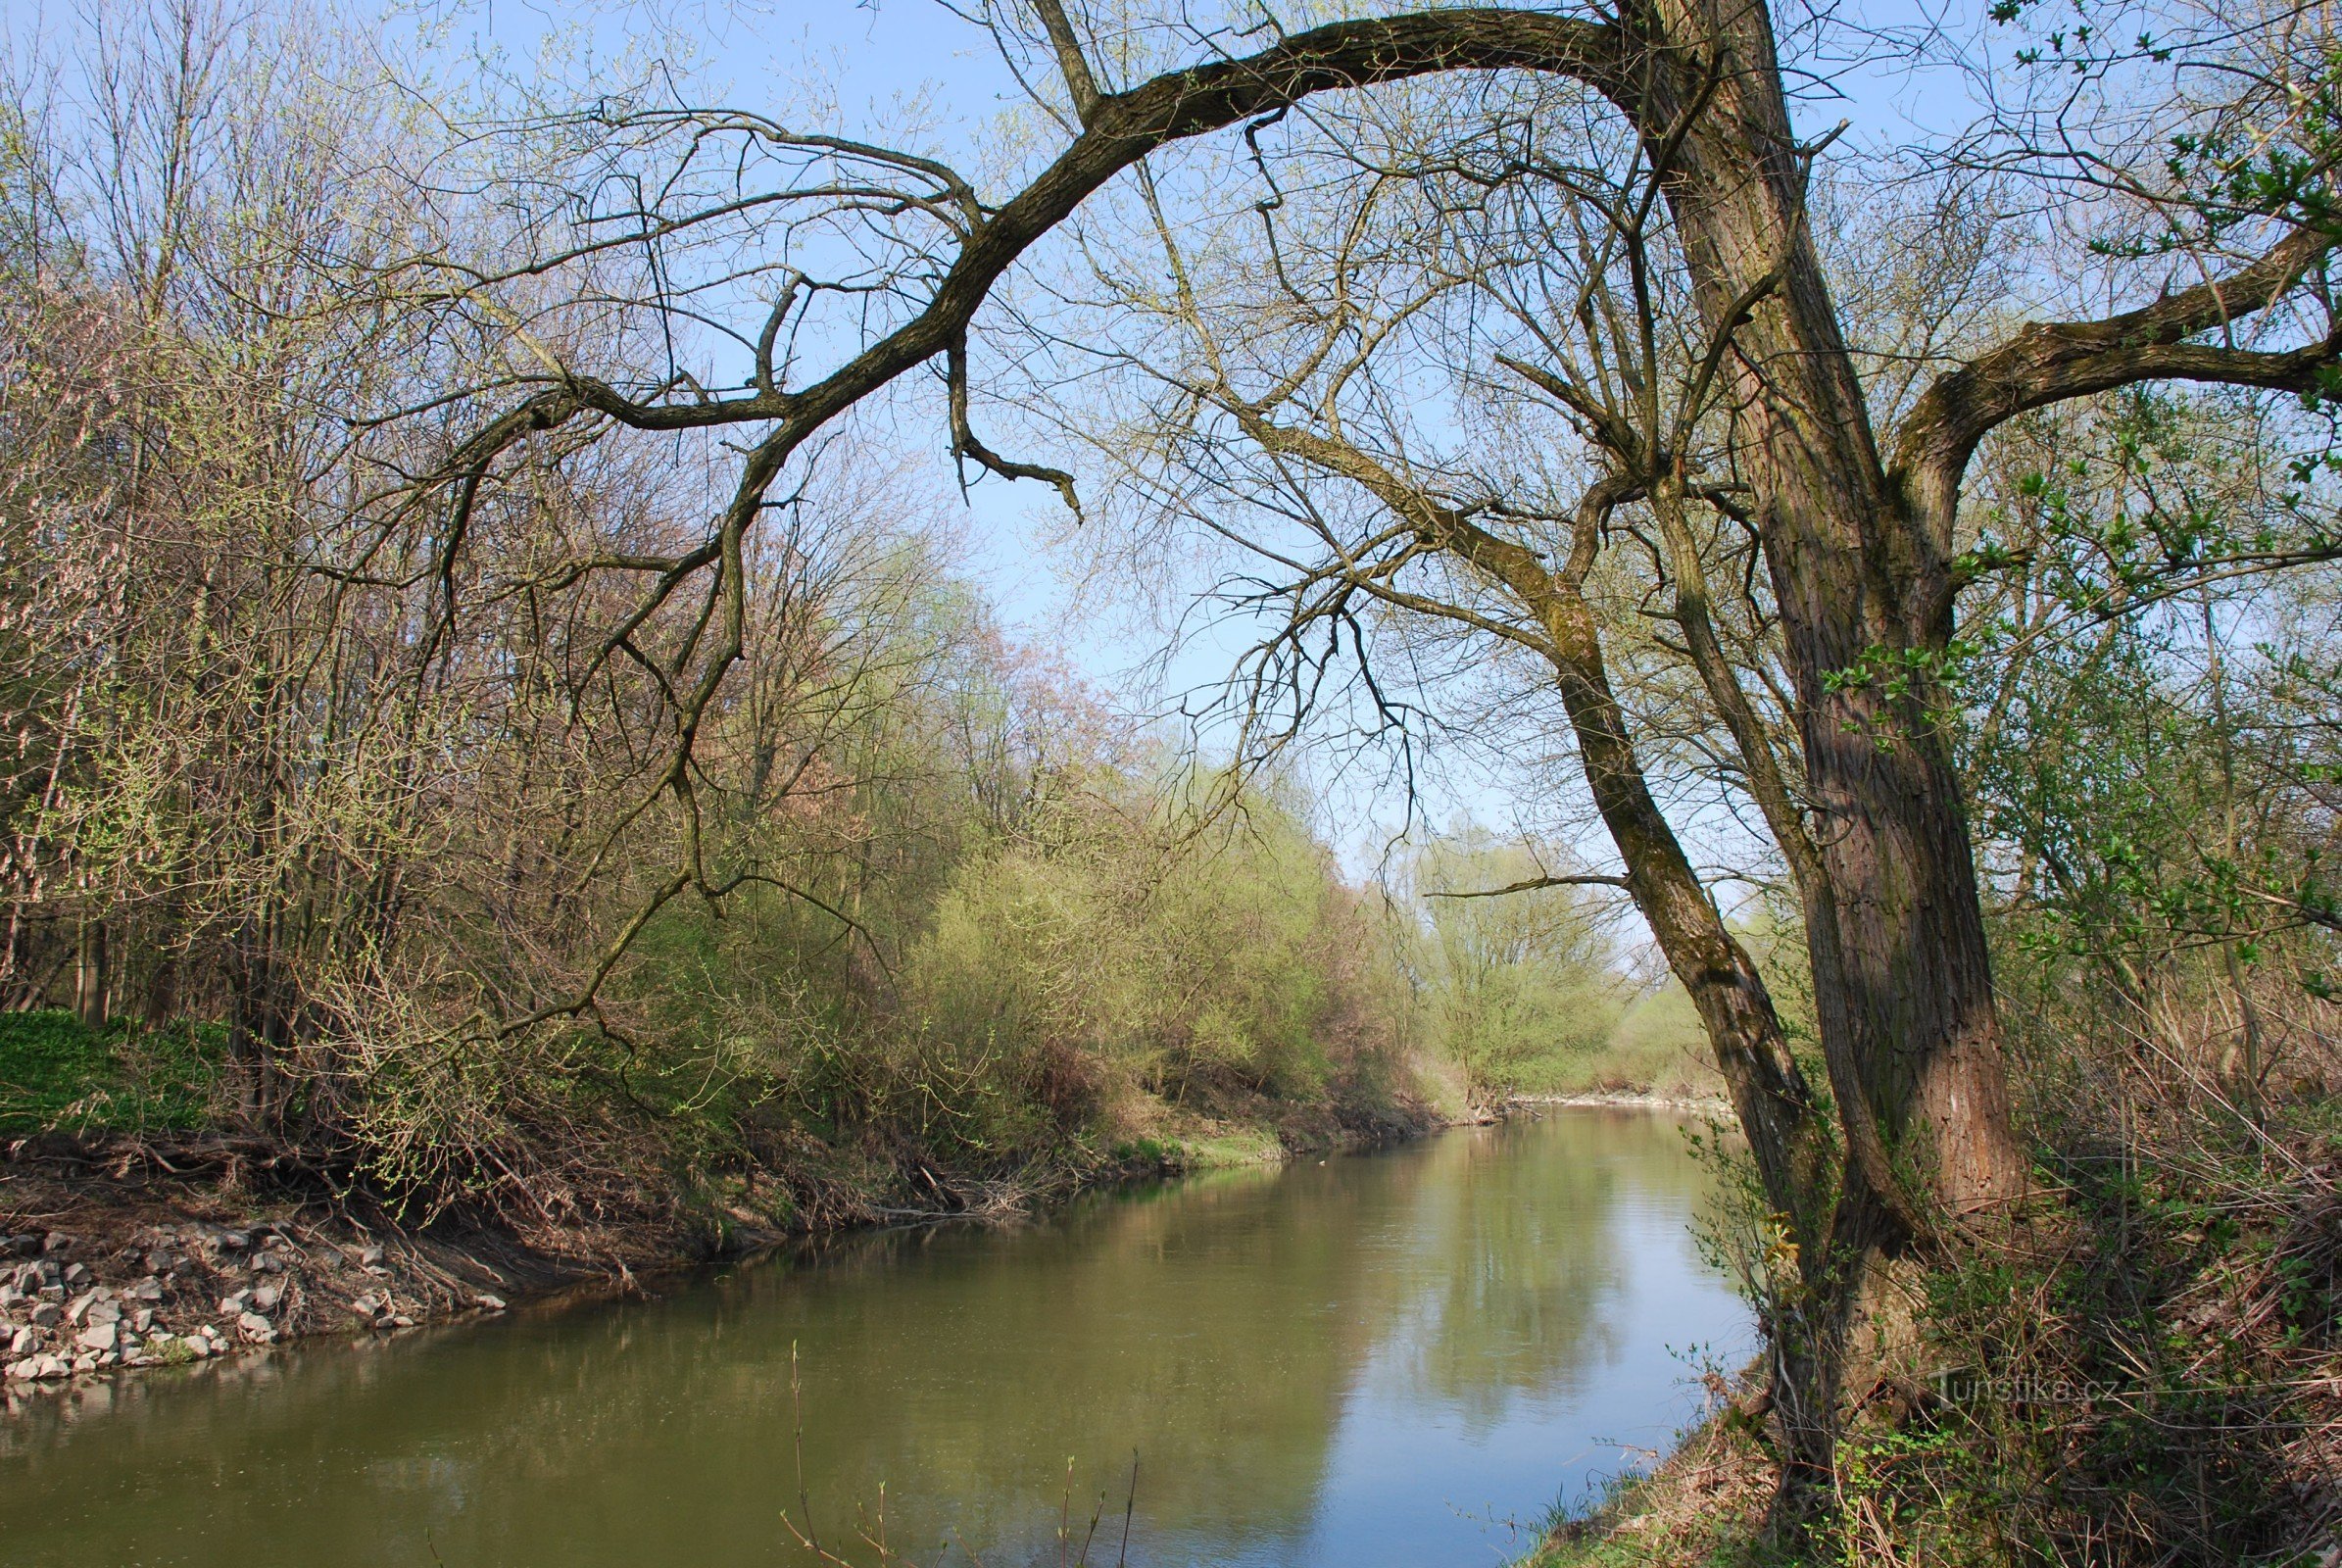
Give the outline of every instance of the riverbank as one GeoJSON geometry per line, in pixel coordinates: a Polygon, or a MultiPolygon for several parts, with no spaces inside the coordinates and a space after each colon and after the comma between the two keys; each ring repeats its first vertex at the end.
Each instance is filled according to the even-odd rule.
{"type": "Polygon", "coordinates": [[[647,1276],[753,1254],[797,1239],[891,1225],[1026,1217],[1098,1186],[1282,1159],[1419,1136],[1446,1122],[1426,1110],[1346,1120],[1330,1106],[1261,1103],[1245,1115],[1213,1117],[1160,1109],[1144,1136],[1123,1140],[1101,1155],[1074,1147],[1057,1159],[991,1180],[939,1169],[907,1151],[809,1150],[790,1167],[740,1170],[665,1227],[546,1229],[529,1236],[454,1212],[413,1227],[366,1193],[320,1191],[298,1170],[274,1168],[259,1145],[206,1161],[203,1175],[175,1166],[172,1150],[141,1141],[30,1137],[0,1147],[0,1379],[11,1402],[83,1380],[154,1367],[193,1365],[296,1341],[387,1336],[581,1290],[634,1291],[647,1276]]]}
{"type": "MultiPolygon", "coordinates": [[[[1255,1097],[1217,1115],[1149,1103],[1102,1152],[1079,1145],[1002,1177],[944,1169],[911,1147],[879,1139],[842,1148],[796,1140],[790,1159],[742,1168],[699,1189],[663,1222],[614,1227],[550,1223],[527,1233],[454,1208],[426,1224],[409,1224],[376,1195],[318,1182],[317,1171],[258,1142],[34,1136],[0,1144],[0,1383],[11,1400],[129,1370],[202,1363],[294,1342],[386,1337],[582,1291],[631,1292],[655,1276],[754,1254],[795,1240],[888,1226],[1029,1217],[1100,1186],[1282,1160],[1412,1138],[1464,1121],[1418,1103],[1376,1112],[1255,1097]]],[[[1730,1111],[1722,1101],[1633,1092],[1511,1097],[1499,1117],[1580,1106],[1708,1114],[1730,1111]]]]}
{"type": "Polygon", "coordinates": [[[2342,1564],[2342,1100],[2318,1091],[2263,1102],[2249,1118],[2220,1102],[2182,1102],[2132,1114],[2123,1162],[2102,1157],[2111,1145],[2068,1100],[2028,1106],[2047,1217],[2010,1231],[1987,1257],[1916,1273],[1907,1287],[1917,1333],[1895,1360],[1874,1367],[1868,1387],[1849,1389],[1832,1483],[1808,1515],[1809,1540],[1794,1549],[1765,1541],[1785,1435],[1752,1386],[1711,1381],[1709,1411],[1645,1477],[1629,1479],[1553,1530],[1520,1568],[1685,1568],[1727,1562],[1878,1561],[2342,1564]]]}
{"type": "Polygon", "coordinates": [[[1775,1465],[1751,1434],[1750,1422],[1725,1414],[1702,1420],[1648,1474],[1629,1476],[1613,1484],[1594,1505],[1553,1528],[1514,1568],[1687,1568],[1745,1552],[1761,1534],[1765,1513],[1778,1486],[1775,1465]]]}
{"type": "Polygon", "coordinates": [[[1613,1092],[1590,1092],[1545,1095],[1513,1095],[1506,1100],[1504,1108],[1533,1111],[1541,1107],[1606,1107],[1647,1109],[1712,1116],[1732,1116],[1731,1102],[1720,1096],[1670,1094],[1629,1090],[1613,1092]]]}

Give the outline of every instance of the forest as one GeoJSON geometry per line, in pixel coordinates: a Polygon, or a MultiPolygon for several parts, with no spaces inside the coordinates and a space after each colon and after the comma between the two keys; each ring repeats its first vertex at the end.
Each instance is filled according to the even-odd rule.
{"type": "Polygon", "coordinates": [[[2205,1],[2006,0],[1968,17],[1682,0],[1519,7],[997,0],[936,8],[1014,86],[966,139],[942,129],[952,81],[863,111],[820,80],[719,82],[720,50],[681,17],[633,15],[624,49],[466,57],[428,7],[393,24],[297,0],[121,0],[13,47],[0,118],[0,1122],[11,1159],[305,1192],[418,1229],[487,1228],[547,1254],[618,1266],[894,1215],[1028,1211],[1098,1180],[1401,1137],[1537,1097],[1611,1091],[1728,1105],[1699,1147],[1722,1186],[1701,1242],[1746,1298],[1762,1347],[1673,1458],[1552,1527],[1538,1562],[2329,1564],[2342,1532],[2342,329],[2330,274],[2342,231],[2342,31],[2325,9],[2205,1]],[[977,547],[1012,504],[1043,519],[1049,560],[1212,679],[1141,701],[1003,619],[977,547]],[[1899,71],[1934,96],[1885,112],[1899,71]]]}

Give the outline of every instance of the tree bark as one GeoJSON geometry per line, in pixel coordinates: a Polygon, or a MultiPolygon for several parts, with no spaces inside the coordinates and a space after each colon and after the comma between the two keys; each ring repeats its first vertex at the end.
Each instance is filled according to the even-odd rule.
{"type": "Polygon", "coordinates": [[[83,918],[78,927],[76,937],[75,993],[74,1010],[83,1025],[94,1032],[103,1030],[107,1021],[111,973],[107,926],[102,918],[83,918]]]}
{"type": "Polygon", "coordinates": [[[1667,186],[1700,307],[1710,331],[1729,334],[1736,459],[1758,491],[1758,523],[1796,686],[1814,836],[1830,903],[1812,947],[1819,1033],[1853,1157],[1893,1217],[1886,1246],[2005,1205],[2025,1192],[2030,1162],[2014,1133],[1966,812],[1937,712],[1942,658],[1951,634],[1948,556],[1890,486],[1808,226],[1804,201],[1809,158],[1794,142],[1764,7],[1662,0],[1641,59],[1640,126],[1656,148],[1673,147],[1667,186]]]}

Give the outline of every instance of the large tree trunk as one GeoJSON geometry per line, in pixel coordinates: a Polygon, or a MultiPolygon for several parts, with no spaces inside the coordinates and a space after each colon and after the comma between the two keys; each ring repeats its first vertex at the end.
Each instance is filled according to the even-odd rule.
{"type": "Polygon", "coordinates": [[[1695,1005],[1755,1160],[1766,1197],[1796,1250],[1795,1280],[1768,1300],[1769,1390],[1787,1440],[1785,1490],[1801,1494],[1808,1481],[1827,1474],[1838,1428],[1835,1414],[1843,1314],[1830,1288],[1830,1230],[1843,1201],[1832,1202],[1836,1168],[1828,1129],[1785,1037],[1771,993],[1750,955],[1729,930],[1653,798],[1608,677],[1593,614],[1581,597],[1556,590],[1537,606],[1554,650],[1555,680],[1576,731],[1583,770],[1625,867],[1629,891],[1678,979],[1695,1005]]]}
{"type": "MultiPolygon", "coordinates": [[[[1787,1439],[1783,1496],[1800,1497],[1828,1475],[1836,1437],[1838,1378],[1853,1301],[1837,1233],[1849,1224],[1868,1238],[1881,1207],[1859,1170],[1841,1168],[1821,1109],[1788,1044],[1773,997],[1754,960],[1727,926],[1657,803],[1609,676],[1600,629],[1583,592],[1609,511],[1639,493],[1636,481],[1616,476],[1598,482],[1579,504],[1569,560],[1557,565],[1519,542],[1493,534],[1405,481],[1357,449],[1319,433],[1287,428],[1240,406],[1239,421],[1264,447],[1314,463],[1364,485],[1430,543],[1455,556],[1518,602],[1534,621],[1575,733],[1583,774],[1625,868],[1625,886],[1696,1010],[1749,1145],[1767,1204],[1794,1250],[1793,1280],[1777,1280],[1768,1299],[1769,1390],[1787,1439]]],[[[1822,885],[1799,831],[1785,846],[1812,909],[1822,885]]],[[[1741,740],[1770,799],[1781,787],[1760,740],[1741,740]]]]}
{"type": "Polygon", "coordinates": [[[1887,482],[1857,376],[1837,324],[1803,209],[1808,158],[1794,145],[1764,7],[1735,0],[1725,8],[1666,0],[1642,67],[1645,133],[1685,125],[1668,188],[1708,327],[1733,333],[1737,461],[1759,491],[1759,521],[1799,700],[1809,800],[1830,909],[1811,943],[1819,1030],[1853,1158],[1893,1218],[1864,1245],[1890,1250],[2001,1206],[2024,1190],[2029,1163],[2014,1135],[1965,809],[1936,712],[1941,655],[1950,637],[1948,545],[1914,521],[1887,482]]]}
{"type": "MultiPolygon", "coordinates": [[[[1795,1250],[1794,1281],[1769,1300],[1770,1390],[1789,1440],[1789,1470],[1800,1477],[1826,1473],[1836,1433],[1833,1405],[1842,1322],[1830,1234],[1839,1210],[1868,1212],[1860,1184],[1843,1194],[1830,1132],[1787,1039],[1770,990],[1752,957],[1730,931],[1656,801],[1611,681],[1599,626],[1583,593],[1608,513],[1637,492],[1635,482],[1614,476],[1597,483],[1580,503],[1569,559],[1556,566],[1531,548],[1492,533],[1406,482],[1361,451],[1322,434],[1286,428],[1241,407],[1237,417],[1264,447],[1312,462],[1364,485],[1430,543],[1455,556],[1518,602],[1542,634],[1539,643],[1573,726],[1584,777],[1625,868],[1625,886],[1696,1010],[1749,1145],[1767,1204],[1795,1250]]],[[[1807,887],[1806,857],[1792,856],[1807,887]]]]}

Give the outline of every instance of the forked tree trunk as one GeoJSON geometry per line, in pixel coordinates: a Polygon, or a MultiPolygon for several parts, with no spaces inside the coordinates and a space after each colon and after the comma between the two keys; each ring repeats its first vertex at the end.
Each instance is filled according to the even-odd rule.
{"type": "Polygon", "coordinates": [[[1817,1022],[1852,1156],[1892,1219],[1864,1244],[1890,1249],[2001,1208],[2025,1190],[2029,1164],[2014,1133],[1966,812],[1937,712],[1941,655],[1950,638],[1949,547],[1910,515],[1888,481],[1805,218],[1807,156],[1794,144],[1764,7],[1742,0],[1712,6],[1664,0],[1658,36],[1641,56],[1645,134],[1685,126],[1668,187],[1702,313],[1711,331],[1732,331],[1737,459],[1759,491],[1759,524],[1798,695],[1809,798],[1833,928],[1812,933],[1817,1022]]]}

